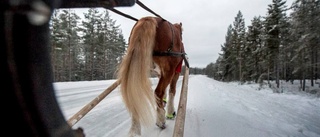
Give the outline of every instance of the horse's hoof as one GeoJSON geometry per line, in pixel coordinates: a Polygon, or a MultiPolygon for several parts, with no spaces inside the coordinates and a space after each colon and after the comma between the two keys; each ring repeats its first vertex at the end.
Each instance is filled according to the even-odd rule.
{"type": "Polygon", "coordinates": [[[157,126],[161,129],[165,129],[166,127],[165,123],[161,124],[156,123],[157,126]]]}
{"type": "Polygon", "coordinates": [[[175,118],[176,117],[171,117],[167,116],[166,118],[169,120],[174,120],[175,118]]]}
{"type": "Polygon", "coordinates": [[[171,120],[175,118],[176,114],[174,111],[173,114],[167,114],[166,117],[167,119],[171,119],[171,120]]]}

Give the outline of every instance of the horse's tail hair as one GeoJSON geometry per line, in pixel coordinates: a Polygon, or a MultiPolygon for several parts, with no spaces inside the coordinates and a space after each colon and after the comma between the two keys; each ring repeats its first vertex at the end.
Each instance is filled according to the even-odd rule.
{"type": "Polygon", "coordinates": [[[144,125],[150,125],[154,120],[155,106],[156,106],[154,94],[152,90],[152,85],[150,79],[150,72],[152,64],[152,58],[153,50],[155,43],[156,32],[157,22],[154,18],[148,17],[139,20],[133,28],[130,36],[128,49],[126,54],[123,58],[118,71],[118,80],[120,80],[120,88],[123,100],[127,108],[133,119],[139,120],[144,125]]]}

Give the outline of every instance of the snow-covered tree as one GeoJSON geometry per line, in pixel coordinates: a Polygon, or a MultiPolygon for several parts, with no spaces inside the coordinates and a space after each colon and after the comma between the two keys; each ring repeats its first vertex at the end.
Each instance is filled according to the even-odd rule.
{"type": "MultiPolygon", "coordinates": [[[[233,27],[232,50],[233,55],[236,55],[236,60],[232,60],[234,61],[234,65],[238,67],[238,69],[235,69],[234,73],[238,74],[238,77],[234,79],[238,79],[241,82],[243,82],[243,69],[245,69],[244,64],[243,66],[243,62],[245,62],[244,49],[246,42],[245,34],[246,30],[244,19],[241,11],[238,11],[237,15],[233,23],[233,27]]],[[[244,70],[244,71],[245,72],[247,70],[244,70]]]]}
{"type": "Polygon", "coordinates": [[[56,10],[53,15],[51,21],[51,28],[50,26],[51,31],[52,57],[53,67],[55,79],[57,81],[69,81],[76,80],[76,74],[74,70],[78,69],[79,62],[78,57],[81,53],[80,54],[79,48],[80,38],[78,33],[79,31],[79,21],[80,17],[76,14],[75,14],[74,10],[67,9],[65,10],[56,10]]]}
{"type": "Polygon", "coordinates": [[[292,16],[291,25],[292,23],[291,34],[291,39],[295,39],[292,42],[292,47],[294,55],[291,60],[293,64],[299,64],[294,66],[294,69],[292,73],[296,75],[301,81],[301,85],[303,90],[305,90],[305,79],[310,77],[311,82],[311,86],[314,86],[314,79],[317,79],[319,74],[319,59],[318,55],[320,51],[319,45],[320,41],[320,28],[319,24],[320,20],[320,4],[319,0],[296,0],[293,4],[293,11],[291,15],[292,16]]]}
{"type": "Polygon", "coordinates": [[[247,37],[247,42],[245,50],[245,53],[248,58],[247,59],[245,67],[246,67],[248,71],[248,75],[246,75],[246,80],[250,80],[249,81],[253,80],[258,83],[258,79],[263,72],[263,68],[265,65],[263,62],[265,56],[262,51],[263,51],[263,26],[262,21],[260,16],[256,17],[255,16],[251,22],[251,25],[248,26],[247,37]]]}
{"type": "MultiPolygon", "coordinates": [[[[278,0],[272,0],[272,4],[268,4],[267,14],[265,18],[264,25],[266,37],[265,35],[265,43],[267,48],[266,53],[268,61],[268,72],[271,72],[271,76],[275,79],[277,84],[278,89],[280,85],[279,80],[279,52],[281,44],[282,39],[281,38],[282,34],[281,33],[281,29],[283,29],[283,23],[286,18],[286,4],[285,6],[286,1],[278,0]]],[[[270,76],[270,74],[267,75],[270,76]]]]}

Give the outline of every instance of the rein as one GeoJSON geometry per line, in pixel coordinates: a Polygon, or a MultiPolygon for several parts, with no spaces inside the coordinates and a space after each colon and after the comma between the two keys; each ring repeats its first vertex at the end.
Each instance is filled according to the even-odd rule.
{"type": "MultiPolygon", "coordinates": [[[[172,32],[172,39],[170,47],[166,50],[168,51],[153,51],[153,56],[167,56],[182,57],[187,67],[189,68],[189,64],[188,60],[186,56],[187,54],[184,52],[176,52],[172,51],[172,49],[174,45],[174,31],[171,23],[163,18],[159,15],[157,14],[138,0],[136,0],[136,2],[139,6],[153,14],[158,17],[162,19],[163,20],[168,22],[172,32]]],[[[129,15],[119,11],[113,8],[106,8],[118,14],[135,21],[138,21],[138,19],[133,17],[129,15]]]]}
{"type": "MultiPolygon", "coordinates": [[[[108,7],[106,8],[116,13],[132,20],[137,21],[138,21],[138,19],[133,17],[129,15],[124,13],[117,10],[112,7],[110,8],[108,7]]],[[[164,20],[165,20],[165,19],[161,17],[161,16],[157,14],[149,8],[143,4],[143,3],[138,0],[136,0],[136,2],[139,6],[153,14],[158,17],[164,20]]]]}

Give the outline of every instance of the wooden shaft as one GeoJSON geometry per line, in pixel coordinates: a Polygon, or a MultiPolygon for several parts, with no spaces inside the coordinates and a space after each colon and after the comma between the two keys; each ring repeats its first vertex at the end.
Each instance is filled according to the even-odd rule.
{"type": "Polygon", "coordinates": [[[184,132],[184,128],[186,112],[187,96],[188,86],[189,68],[185,66],[185,72],[184,74],[182,87],[180,96],[180,100],[179,102],[177,115],[175,124],[174,128],[173,137],[183,137],[184,132]]]}
{"type": "Polygon", "coordinates": [[[94,99],[89,103],[85,106],[79,111],[74,115],[67,121],[70,126],[72,127],[74,125],[81,119],[91,110],[101,101],[110,93],[121,83],[118,81],[116,81],[103,92],[94,99]]]}

